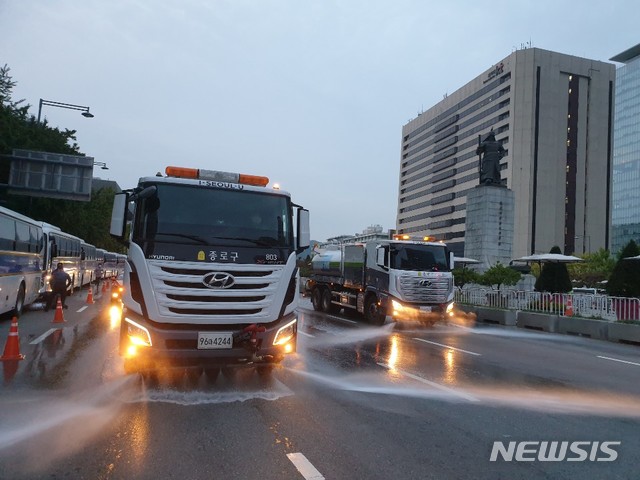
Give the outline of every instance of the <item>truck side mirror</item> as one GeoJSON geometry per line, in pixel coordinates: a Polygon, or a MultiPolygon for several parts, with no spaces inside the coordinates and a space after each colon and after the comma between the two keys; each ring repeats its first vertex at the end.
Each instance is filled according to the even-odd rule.
{"type": "Polygon", "coordinates": [[[297,211],[297,249],[299,252],[309,247],[310,245],[310,217],[308,209],[298,208],[297,211]]]}
{"type": "Polygon", "coordinates": [[[384,268],[388,268],[388,266],[386,262],[386,251],[384,247],[380,246],[376,248],[376,264],[381,267],[384,268]]]}
{"type": "Polygon", "coordinates": [[[114,237],[120,240],[124,239],[127,216],[128,194],[126,193],[119,193],[114,196],[112,214],[110,229],[110,234],[114,237]]]}
{"type": "Polygon", "coordinates": [[[455,257],[453,252],[449,252],[450,258],[450,268],[452,271],[455,267],[455,261],[454,259],[455,257]]]}

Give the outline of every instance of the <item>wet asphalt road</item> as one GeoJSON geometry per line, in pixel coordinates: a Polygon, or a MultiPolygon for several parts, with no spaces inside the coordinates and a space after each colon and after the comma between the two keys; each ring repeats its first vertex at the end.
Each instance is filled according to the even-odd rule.
{"type": "MultiPolygon", "coordinates": [[[[347,315],[330,316],[314,312],[306,299],[301,305],[298,351],[265,381],[251,370],[209,380],[202,376],[192,382],[163,375],[154,385],[124,373],[117,352],[117,327],[109,320],[106,299],[87,306],[85,291],[71,297],[63,325],[52,324],[53,312],[29,311],[19,321],[21,353],[26,355],[9,379],[5,373],[0,399],[0,478],[151,478],[228,479],[551,478],[637,478],[640,455],[640,348],[581,338],[480,325],[461,320],[427,329],[412,325],[372,327],[347,315]],[[493,442],[527,442],[597,441],[592,461],[490,461],[493,442]],[[614,440],[615,460],[605,462],[599,444],[614,440]]],[[[0,339],[4,343],[11,319],[0,320],[0,339]]]]}

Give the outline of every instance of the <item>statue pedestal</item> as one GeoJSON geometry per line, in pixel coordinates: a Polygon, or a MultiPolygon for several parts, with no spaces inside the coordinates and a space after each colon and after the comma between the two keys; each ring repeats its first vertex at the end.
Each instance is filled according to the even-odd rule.
{"type": "Polygon", "coordinates": [[[478,185],[467,194],[465,231],[465,243],[464,256],[481,261],[475,268],[482,273],[498,262],[508,266],[512,258],[512,251],[514,231],[514,192],[508,188],[488,185],[478,185]]]}

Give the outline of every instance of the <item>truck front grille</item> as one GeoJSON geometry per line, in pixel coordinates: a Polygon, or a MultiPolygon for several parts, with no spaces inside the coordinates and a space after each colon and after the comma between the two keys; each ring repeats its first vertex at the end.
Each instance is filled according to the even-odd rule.
{"type": "Polygon", "coordinates": [[[439,273],[434,275],[420,276],[402,275],[400,278],[400,287],[401,293],[405,301],[412,302],[421,302],[435,304],[441,304],[447,301],[451,287],[452,278],[448,277],[444,277],[439,273]],[[420,282],[426,281],[430,282],[430,285],[421,285],[420,282]]]}
{"type": "Polygon", "coordinates": [[[265,310],[273,303],[285,265],[255,265],[178,262],[154,260],[148,263],[156,297],[158,308],[161,314],[169,316],[179,315],[214,316],[223,321],[227,319],[231,322],[239,317],[253,318],[257,321],[266,314],[265,310]],[[214,289],[204,283],[205,277],[212,273],[231,276],[232,285],[212,281],[214,289]]]}

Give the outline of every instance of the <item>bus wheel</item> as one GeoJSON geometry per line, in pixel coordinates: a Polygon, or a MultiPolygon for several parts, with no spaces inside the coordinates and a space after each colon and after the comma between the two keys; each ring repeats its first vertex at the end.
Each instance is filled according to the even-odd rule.
{"type": "Polygon", "coordinates": [[[22,313],[24,307],[25,293],[25,289],[24,284],[21,283],[17,295],[15,307],[13,313],[16,316],[20,316],[22,313]]]}

